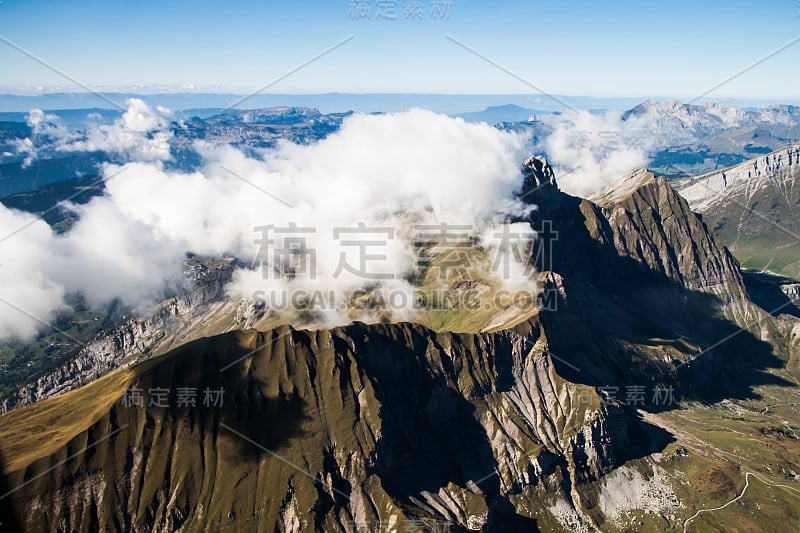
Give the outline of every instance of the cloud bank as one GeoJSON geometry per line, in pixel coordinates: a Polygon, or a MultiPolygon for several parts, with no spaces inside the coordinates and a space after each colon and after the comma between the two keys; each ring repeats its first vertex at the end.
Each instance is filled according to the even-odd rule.
{"type": "Polygon", "coordinates": [[[37,109],[30,110],[26,121],[31,130],[32,136],[13,141],[17,155],[24,156],[23,167],[28,166],[44,152],[92,152],[99,151],[107,153],[122,161],[164,161],[170,159],[170,141],[173,135],[169,127],[173,116],[170,110],[160,106],[153,108],[140,99],[132,98],[126,101],[128,108],[117,120],[110,124],[96,124],[82,131],[71,131],[57,115],[37,109]]]}
{"type": "MultiPolygon", "coordinates": [[[[525,138],[482,124],[474,124],[421,110],[385,115],[354,115],[346,119],[339,131],[308,147],[286,143],[255,158],[229,146],[195,145],[205,160],[196,173],[166,170],[169,112],[132,99],[127,112],[113,124],[99,126],[80,139],[62,136],[60,150],[104,150],[124,152],[132,161],[122,165],[107,165],[102,169],[106,180],[106,193],[75,209],[81,217],[67,234],[57,235],[41,220],[0,242],[0,297],[36,316],[32,318],[0,302],[0,337],[30,338],[41,326],[65,308],[64,296],[80,291],[94,307],[118,298],[131,305],[144,306],[160,298],[166,290],[179,284],[186,252],[212,256],[231,255],[256,264],[259,256],[258,226],[313,228],[313,233],[304,234],[304,246],[315,249],[315,268],[288,278],[266,279],[260,269],[241,269],[229,289],[232,297],[251,298],[255,290],[273,287],[284,289],[321,288],[342,292],[365,286],[410,290],[404,275],[413,269],[416,258],[409,230],[416,224],[468,224],[479,237],[511,216],[522,215],[528,208],[513,199],[521,181],[519,165],[524,158],[525,138]],[[354,247],[343,251],[343,228],[359,228],[360,223],[366,228],[390,228],[393,234],[369,262],[370,274],[392,274],[391,279],[369,279],[340,268],[341,260],[357,266],[364,251],[354,247]]],[[[0,238],[34,219],[31,215],[0,207],[0,238]]],[[[63,135],[56,124],[54,136],[63,135]]]]}

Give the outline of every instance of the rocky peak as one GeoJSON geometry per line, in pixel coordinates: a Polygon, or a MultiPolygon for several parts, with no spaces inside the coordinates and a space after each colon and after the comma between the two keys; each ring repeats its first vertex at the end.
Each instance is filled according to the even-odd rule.
{"type": "Polygon", "coordinates": [[[523,162],[521,170],[524,177],[522,192],[520,196],[526,203],[537,204],[540,208],[545,207],[557,207],[559,203],[561,194],[558,188],[554,171],[545,158],[540,156],[531,156],[523,162]]]}
{"type": "Polygon", "coordinates": [[[653,272],[658,272],[691,290],[716,293],[724,301],[739,300],[744,290],[738,266],[732,256],[711,234],[698,216],[692,212],[688,204],[669,184],[663,177],[657,177],[651,172],[641,169],[608,187],[593,199],[602,210],[614,235],[614,243],[619,254],[632,258],[653,272]]]}
{"type": "Polygon", "coordinates": [[[545,185],[549,185],[558,188],[555,178],[554,171],[545,158],[540,156],[531,156],[522,163],[522,172],[526,179],[525,184],[526,187],[541,187],[545,185]]]}
{"type": "Polygon", "coordinates": [[[610,184],[589,199],[600,206],[607,206],[617,202],[629,196],[643,187],[655,181],[655,175],[645,169],[639,169],[617,181],[610,184]]]}

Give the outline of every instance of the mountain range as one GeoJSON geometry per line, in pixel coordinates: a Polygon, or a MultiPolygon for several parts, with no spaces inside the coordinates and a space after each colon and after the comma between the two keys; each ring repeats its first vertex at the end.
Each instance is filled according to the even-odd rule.
{"type": "MultiPolygon", "coordinates": [[[[499,325],[458,311],[446,321],[355,323],[339,328],[275,325],[213,292],[224,279],[199,277],[200,300],[166,301],[162,319],[137,328],[126,322],[116,331],[127,356],[108,365],[90,358],[74,367],[91,378],[71,380],[69,371],[47,385],[36,401],[0,415],[0,442],[7,479],[19,523],[32,530],[323,530],[402,529],[464,531],[653,531],[766,527],[783,531],[797,523],[800,443],[796,434],[800,344],[800,319],[788,303],[778,311],[761,307],[736,259],[668,181],[642,169],[585,200],[560,191],[553,171],[543,158],[525,160],[521,197],[538,207],[526,221],[535,229],[548,221],[559,238],[545,253],[540,288],[549,303],[499,325]],[[165,403],[151,404],[154,390],[199,392],[194,406],[170,396],[165,403]],[[174,335],[169,316],[200,336],[194,340],[174,335]],[[203,402],[203,391],[223,391],[223,402],[203,402]],[[150,394],[142,404],[131,400],[131,390],[150,394]]],[[[95,354],[115,358],[120,345],[108,342],[95,354]]],[[[195,272],[225,272],[225,265],[200,263],[195,272]]],[[[767,297],[788,299],[780,290],[766,288],[767,297]]]]}
{"type": "Polygon", "coordinates": [[[730,166],[799,141],[800,137],[800,107],[789,105],[778,105],[757,109],[745,109],[710,103],[702,105],[685,104],[676,100],[661,102],[647,100],[621,115],[624,122],[635,124],[634,129],[640,131],[652,144],[653,154],[647,167],[662,175],[673,176],[694,175],[730,166]]]}
{"type": "MultiPolygon", "coordinates": [[[[731,166],[800,141],[800,107],[785,105],[748,109],[709,103],[702,105],[685,104],[675,100],[659,102],[648,100],[621,114],[618,123],[596,126],[598,131],[588,130],[577,121],[572,110],[555,111],[544,106],[534,108],[511,104],[490,106],[481,111],[454,113],[468,121],[489,123],[503,129],[522,132],[529,136],[531,147],[545,154],[552,148],[546,141],[556,131],[567,127],[566,137],[576,143],[585,137],[599,144],[605,154],[631,145],[646,152],[650,169],[660,175],[675,177],[695,175],[731,166]],[[612,134],[612,146],[606,146],[608,136],[612,134]]],[[[81,110],[69,109],[46,113],[45,127],[37,126],[35,133],[22,114],[6,114],[6,121],[0,123],[0,197],[27,192],[61,181],[96,175],[102,163],[123,163],[128,156],[123,145],[103,150],[95,143],[87,142],[93,131],[119,120],[120,112],[93,108],[81,110]]],[[[249,150],[273,147],[281,139],[304,144],[318,140],[337,130],[351,111],[324,114],[312,107],[281,106],[270,108],[239,110],[221,108],[180,110],[171,117],[167,164],[182,170],[192,170],[199,160],[194,143],[199,140],[226,143],[249,150]]],[[[591,113],[601,117],[604,111],[596,110],[591,113]]]]}

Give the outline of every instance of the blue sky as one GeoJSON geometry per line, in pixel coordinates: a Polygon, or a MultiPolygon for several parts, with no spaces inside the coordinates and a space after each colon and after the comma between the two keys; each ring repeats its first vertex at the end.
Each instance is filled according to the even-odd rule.
{"type": "MultiPolygon", "coordinates": [[[[445,38],[448,34],[544,90],[558,94],[604,96],[674,96],[686,99],[698,95],[800,35],[799,0],[673,2],[594,0],[538,0],[501,2],[452,0],[447,17],[432,12],[436,0],[423,0],[421,21],[405,18],[406,0],[384,2],[386,7],[394,6],[395,20],[377,20],[380,0],[366,1],[370,13],[357,17],[349,0],[242,2],[169,1],[138,0],[134,2],[3,0],[0,4],[0,34],[80,81],[93,86],[118,87],[165,85],[238,92],[253,91],[351,35],[355,39],[270,88],[269,93],[408,92],[481,94],[519,94],[534,90],[445,38]]],[[[800,95],[800,42],[713,92],[712,97],[795,99],[800,95]]],[[[72,84],[5,44],[0,42],[0,87],[34,86],[65,89],[72,84]]]]}

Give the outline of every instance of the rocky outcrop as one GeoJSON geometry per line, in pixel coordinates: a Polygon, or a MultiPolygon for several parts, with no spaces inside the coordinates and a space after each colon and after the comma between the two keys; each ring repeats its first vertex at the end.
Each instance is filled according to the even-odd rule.
{"type": "Polygon", "coordinates": [[[779,335],[765,312],[750,300],[738,263],[681,196],[664,179],[642,170],[620,180],[587,201],[561,193],[558,203],[536,198],[537,208],[530,217],[533,228],[550,227],[556,233],[550,255],[543,263],[562,280],[555,304],[539,312],[553,348],[563,362],[555,361],[565,376],[598,385],[622,386],[626,383],[667,382],[697,391],[708,379],[699,368],[692,369],[692,376],[676,379],[675,371],[686,372],[687,363],[702,353],[718,372],[735,374],[735,367],[748,364],[737,350],[719,340],[745,328],[749,335],[736,337],[738,342],[753,342],[752,352],[765,359],[770,348],[756,339],[770,342],[779,335]],[[653,347],[648,339],[668,337],[675,340],[653,347]],[[717,349],[707,353],[709,345],[717,349]]]}
{"type": "Polygon", "coordinates": [[[524,161],[522,165],[522,173],[524,178],[520,198],[529,203],[554,207],[559,204],[561,194],[558,187],[554,172],[552,168],[544,157],[532,156],[524,161]]]}
{"type": "Polygon", "coordinates": [[[687,289],[712,293],[727,303],[743,300],[745,292],[741,274],[735,259],[710,233],[699,217],[692,212],[687,202],[671,188],[665,178],[658,178],[646,171],[638,171],[598,195],[598,201],[613,233],[614,244],[619,254],[640,262],[647,270],[658,273],[687,289]]]}
{"type": "Polygon", "coordinates": [[[781,285],[781,291],[790,298],[796,302],[800,302],[800,284],[796,283],[791,284],[781,285]]]}
{"type": "Polygon", "coordinates": [[[5,412],[18,407],[71,390],[100,376],[113,369],[129,366],[139,360],[163,354],[170,349],[203,335],[206,325],[219,317],[238,313],[239,321],[229,321],[229,325],[212,328],[214,333],[237,327],[246,327],[253,311],[246,303],[225,301],[225,286],[230,280],[234,269],[229,262],[221,262],[212,269],[198,264],[187,268],[186,274],[190,284],[189,288],[181,294],[164,300],[143,314],[124,316],[116,326],[99,334],[85,345],[74,357],[67,360],[61,365],[19,388],[17,392],[0,403],[0,412],[5,412]]]}
{"type": "Polygon", "coordinates": [[[532,188],[541,187],[548,185],[557,189],[557,185],[554,172],[552,168],[544,157],[536,156],[532,156],[523,162],[522,167],[523,176],[526,178],[523,184],[523,194],[532,188]]]}

